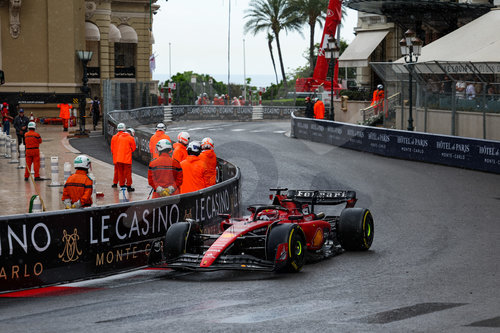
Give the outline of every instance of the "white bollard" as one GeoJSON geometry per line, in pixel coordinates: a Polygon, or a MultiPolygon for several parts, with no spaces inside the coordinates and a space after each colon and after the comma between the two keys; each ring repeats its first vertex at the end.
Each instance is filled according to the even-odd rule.
{"type": "Polygon", "coordinates": [[[24,169],[26,166],[25,150],[25,146],[24,144],[20,144],[19,146],[19,150],[20,158],[18,169],[24,169]]]}
{"type": "Polygon", "coordinates": [[[9,162],[9,164],[15,164],[19,163],[19,161],[17,157],[18,153],[17,148],[17,140],[15,139],[11,139],[11,159],[9,162]]]}
{"type": "Polygon", "coordinates": [[[58,156],[51,156],[51,184],[47,185],[51,187],[60,186],[60,184],[58,178],[59,173],[58,162],[58,156]]]}
{"type": "Polygon", "coordinates": [[[45,157],[44,153],[40,151],[40,177],[43,179],[47,178],[46,177],[46,169],[45,157]]]}
{"type": "Polygon", "coordinates": [[[92,203],[91,207],[93,207],[97,206],[96,201],[97,201],[96,188],[96,180],[94,175],[91,171],[89,174],[88,172],[88,177],[93,181],[92,190],[92,203]]]}
{"type": "Polygon", "coordinates": [[[71,163],[69,162],[65,162],[63,167],[64,173],[64,183],[66,183],[67,179],[70,177],[71,173],[71,163]]]}
{"type": "Polygon", "coordinates": [[[39,197],[40,196],[36,196],[36,197],[33,202],[32,209],[32,211],[30,212],[35,213],[41,212],[43,211],[41,201],[39,197]]]}
{"type": "Polygon", "coordinates": [[[0,132],[0,156],[4,156],[5,154],[5,146],[6,142],[5,141],[6,137],[4,133],[2,132],[0,132]]]}
{"type": "Polygon", "coordinates": [[[7,158],[11,158],[11,144],[10,135],[7,135],[5,141],[5,152],[4,157],[7,158]]]}

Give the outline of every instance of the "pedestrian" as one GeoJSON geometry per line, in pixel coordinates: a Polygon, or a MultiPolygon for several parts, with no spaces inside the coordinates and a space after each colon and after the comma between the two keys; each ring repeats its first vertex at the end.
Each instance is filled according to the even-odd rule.
{"type": "Polygon", "coordinates": [[[85,155],[80,155],[75,158],[74,163],[75,173],[69,176],[64,185],[62,199],[66,209],[85,207],[90,207],[92,204],[93,181],[88,175],[88,170],[91,169],[91,160],[85,155]]]}
{"type": "Polygon", "coordinates": [[[178,134],[177,138],[177,142],[173,144],[174,151],[173,152],[172,157],[178,161],[179,163],[183,161],[187,156],[188,155],[187,151],[187,147],[189,143],[190,139],[190,136],[188,132],[183,131],[178,134]]]}
{"type": "Polygon", "coordinates": [[[317,119],[325,119],[325,108],[324,104],[320,99],[316,98],[315,101],[314,108],[313,106],[314,118],[317,119]]]}
{"type": "Polygon", "coordinates": [[[125,124],[121,123],[117,126],[119,133],[111,139],[111,147],[113,158],[117,172],[118,182],[121,188],[127,188],[128,193],[136,190],[132,186],[132,174],[131,170],[132,166],[132,154],[136,148],[135,139],[130,134],[125,131],[125,124]]]}
{"type": "Polygon", "coordinates": [[[216,185],[216,175],[217,159],[216,154],[214,150],[214,143],[212,139],[206,136],[201,142],[201,150],[200,156],[199,154],[200,159],[204,161],[207,167],[209,178],[209,186],[216,185]]]}
{"type": "Polygon", "coordinates": [[[306,97],[305,100],[306,107],[305,112],[305,117],[309,118],[313,118],[314,116],[314,106],[312,102],[310,97],[306,97]]]}
{"type": "Polygon", "coordinates": [[[180,163],[182,169],[183,175],[183,179],[181,187],[181,194],[192,192],[200,190],[209,186],[209,176],[208,172],[207,167],[204,161],[200,159],[199,155],[201,151],[201,147],[199,141],[193,141],[188,144],[187,151],[188,155],[185,160],[180,163]]]}
{"type": "Polygon", "coordinates": [[[149,143],[149,150],[151,155],[151,159],[153,159],[159,157],[158,153],[156,151],[156,144],[157,144],[159,140],[164,139],[171,141],[170,137],[166,134],[165,133],[166,126],[162,123],[158,123],[156,127],[156,129],[155,133],[151,137],[149,143]]]}
{"type": "Polygon", "coordinates": [[[9,113],[9,107],[8,103],[4,102],[2,105],[1,115],[2,117],[3,132],[7,135],[11,134],[10,133],[10,122],[12,122],[13,118],[9,113]]]}
{"type": "Polygon", "coordinates": [[[26,133],[28,129],[27,128],[30,121],[29,118],[24,115],[24,109],[21,108],[18,115],[14,118],[13,125],[16,131],[16,132],[18,139],[18,146],[21,144],[26,145],[25,140],[24,134],[26,133]]]}
{"type": "Polygon", "coordinates": [[[93,129],[96,130],[96,127],[99,121],[101,114],[101,105],[97,95],[95,96],[91,103],[91,110],[93,122],[93,129]]]}
{"type": "Polygon", "coordinates": [[[456,99],[461,99],[459,100],[465,99],[465,96],[466,84],[463,78],[463,76],[460,76],[455,85],[456,89],[456,99]]]}
{"type": "Polygon", "coordinates": [[[27,181],[30,175],[31,166],[32,164],[36,181],[41,180],[40,175],[40,154],[39,147],[42,142],[42,138],[36,131],[36,122],[29,122],[27,126],[28,130],[25,134],[26,152],[26,165],[24,177],[24,180],[27,181]]]}
{"type": "Polygon", "coordinates": [[[60,109],[60,112],[59,117],[62,118],[63,126],[63,131],[68,131],[69,122],[70,116],[70,109],[72,109],[73,108],[71,104],[63,103],[61,103],[56,106],[60,109]]]}
{"type": "Polygon", "coordinates": [[[160,156],[150,162],[148,172],[148,183],[154,190],[152,198],[155,198],[172,195],[179,194],[181,185],[183,181],[183,175],[181,166],[179,162],[171,157],[170,153],[172,150],[172,143],[166,139],[162,139],[156,144],[156,149],[160,156]]]}

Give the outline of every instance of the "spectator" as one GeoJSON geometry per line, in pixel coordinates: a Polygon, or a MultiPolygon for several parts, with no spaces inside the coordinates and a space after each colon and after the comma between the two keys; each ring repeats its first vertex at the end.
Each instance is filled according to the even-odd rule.
{"type": "Polygon", "coordinates": [[[382,84],[378,84],[380,85],[377,85],[377,89],[374,90],[372,98],[371,105],[374,109],[374,113],[377,114],[383,110],[384,101],[385,95],[382,84]]]}
{"type": "Polygon", "coordinates": [[[21,143],[26,146],[24,134],[27,132],[27,128],[30,121],[29,118],[24,115],[24,109],[20,108],[19,113],[14,119],[13,125],[16,131],[16,132],[18,139],[18,147],[21,143]]]}
{"type": "Polygon", "coordinates": [[[91,161],[86,155],[80,155],[75,158],[74,163],[75,173],[69,176],[64,185],[63,194],[61,199],[64,203],[66,209],[85,207],[90,207],[92,203],[93,180],[88,176],[88,171],[91,166],[91,161]]]}
{"type": "Polygon", "coordinates": [[[150,162],[148,172],[148,183],[154,190],[152,198],[167,196],[179,193],[179,189],[183,181],[183,175],[181,166],[179,162],[171,157],[169,156],[172,149],[172,145],[170,141],[162,138],[156,145],[156,149],[160,156],[150,162]]]}
{"type": "Polygon", "coordinates": [[[9,113],[9,104],[4,102],[2,105],[2,109],[1,114],[2,118],[3,132],[7,135],[11,134],[10,133],[10,123],[12,122],[13,118],[9,113]]]}
{"type": "Polygon", "coordinates": [[[476,95],[476,92],[474,84],[471,82],[467,82],[466,87],[465,93],[468,100],[472,100],[475,99],[476,95]]]}
{"type": "Polygon", "coordinates": [[[496,92],[494,85],[489,85],[487,89],[487,98],[488,100],[493,101],[497,99],[496,92]]]}
{"type": "Polygon", "coordinates": [[[457,81],[455,85],[456,89],[456,94],[455,94],[457,99],[465,99],[465,95],[466,85],[465,81],[464,81],[462,76],[460,76],[458,81],[457,81]]]}
{"type": "Polygon", "coordinates": [[[442,93],[448,96],[451,96],[452,88],[452,82],[447,75],[445,75],[441,84],[441,93],[442,93]]]}
{"type": "Polygon", "coordinates": [[[95,96],[91,103],[91,110],[93,122],[93,129],[96,130],[96,127],[99,121],[99,119],[101,115],[101,104],[98,98],[98,96],[95,96]]]}
{"type": "Polygon", "coordinates": [[[313,118],[314,116],[314,106],[312,102],[310,97],[306,97],[305,100],[306,107],[305,112],[305,117],[309,118],[313,118]]]}

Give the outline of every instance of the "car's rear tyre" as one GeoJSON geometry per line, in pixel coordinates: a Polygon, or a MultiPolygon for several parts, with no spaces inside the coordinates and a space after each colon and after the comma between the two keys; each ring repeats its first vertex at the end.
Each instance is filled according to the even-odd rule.
{"type": "MultiPolygon", "coordinates": [[[[300,271],[305,263],[305,256],[307,247],[302,229],[296,224],[285,223],[287,224],[279,224],[272,227],[267,238],[266,250],[267,260],[274,262],[276,272],[296,272],[300,271]],[[288,252],[285,260],[279,260],[281,259],[276,257],[282,253],[277,253],[282,244],[287,244],[288,252]]],[[[284,250],[282,246],[280,250],[284,250]]]]}
{"type": "Polygon", "coordinates": [[[337,237],[340,244],[345,250],[356,251],[364,251],[369,249],[373,241],[374,233],[374,224],[372,214],[368,209],[362,208],[346,208],[341,213],[337,228],[337,237]]]}
{"type": "Polygon", "coordinates": [[[166,234],[165,239],[164,250],[164,254],[167,260],[174,259],[181,255],[186,253],[187,246],[189,234],[191,227],[190,222],[177,222],[169,227],[166,234]]]}

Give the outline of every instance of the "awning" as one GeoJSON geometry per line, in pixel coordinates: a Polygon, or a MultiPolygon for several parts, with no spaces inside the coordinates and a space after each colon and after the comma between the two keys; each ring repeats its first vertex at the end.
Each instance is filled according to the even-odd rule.
{"type": "Polygon", "coordinates": [[[121,38],[121,34],[119,29],[113,24],[110,24],[108,38],[109,42],[117,43],[120,42],[121,38]]]}
{"type": "Polygon", "coordinates": [[[123,43],[138,43],[138,37],[136,32],[131,26],[125,25],[120,25],[118,28],[121,34],[121,38],[120,42],[123,43]]]}
{"type": "MultiPolygon", "coordinates": [[[[423,47],[418,62],[448,61],[449,62],[498,62],[500,58],[500,36],[499,32],[500,22],[500,9],[495,9],[431,43],[423,47]]],[[[402,58],[395,61],[399,63],[404,63],[404,59],[402,58]]]]}
{"type": "Polygon", "coordinates": [[[98,27],[94,24],[90,22],[85,22],[85,36],[87,41],[100,41],[100,32],[98,27]]]}
{"type": "Polygon", "coordinates": [[[388,30],[380,30],[378,31],[365,31],[359,32],[355,38],[339,58],[339,67],[368,67],[368,60],[370,56],[376,48],[389,32],[388,30]]]}

